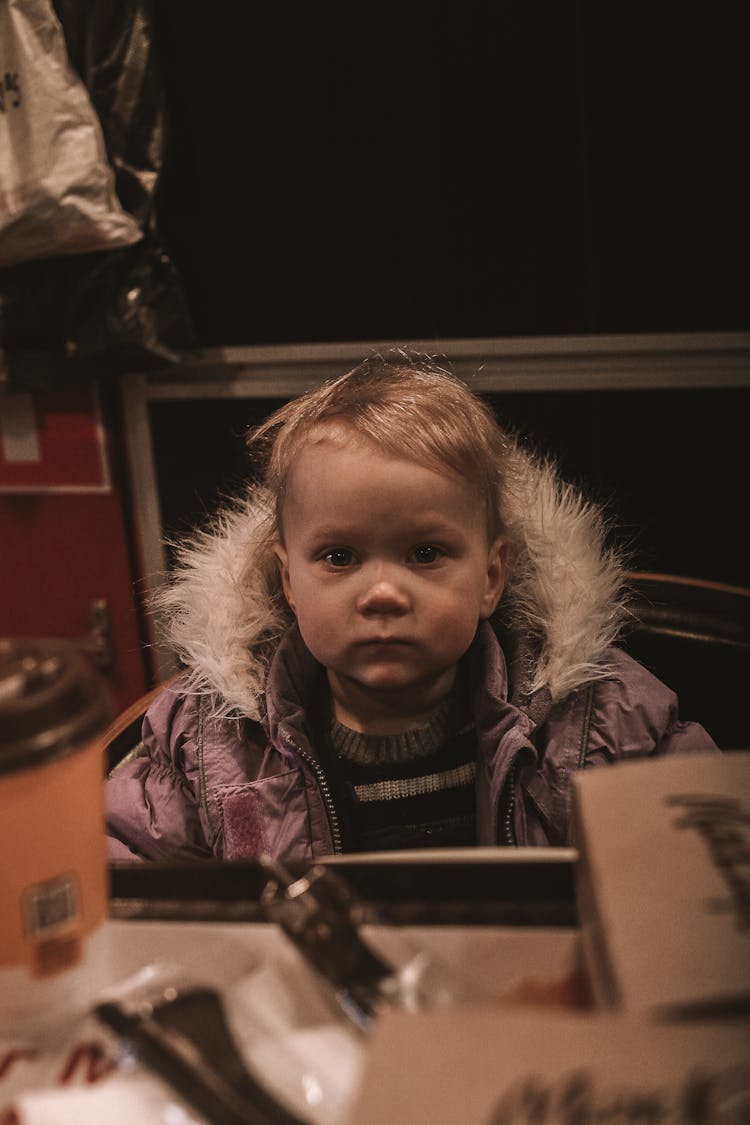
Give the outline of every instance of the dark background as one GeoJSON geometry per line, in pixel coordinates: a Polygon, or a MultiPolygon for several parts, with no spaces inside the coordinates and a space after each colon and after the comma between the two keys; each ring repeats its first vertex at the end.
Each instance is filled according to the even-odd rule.
{"type": "MultiPolygon", "coordinates": [[[[747,37],[737,4],[616,3],[602,0],[408,2],[368,4],[275,4],[155,0],[154,16],[170,130],[159,198],[159,227],[182,276],[199,339],[205,345],[570,334],[738,331],[748,329],[749,180],[745,161],[748,95],[747,37]]],[[[562,461],[563,472],[607,504],[634,565],[750,585],[742,533],[748,508],[747,389],[708,388],[693,391],[569,392],[493,396],[500,415],[562,461]]],[[[151,409],[165,523],[178,533],[203,519],[218,497],[236,490],[245,470],[241,432],[276,403],[154,402],[151,409]]]]}
{"type": "Polygon", "coordinates": [[[159,210],[161,228],[182,271],[200,341],[213,344],[433,337],[722,330],[748,328],[747,108],[750,103],[745,22],[737,3],[623,3],[610,0],[381,0],[376,4],[155,0],[155,30],[171,132],[159,210]]]}

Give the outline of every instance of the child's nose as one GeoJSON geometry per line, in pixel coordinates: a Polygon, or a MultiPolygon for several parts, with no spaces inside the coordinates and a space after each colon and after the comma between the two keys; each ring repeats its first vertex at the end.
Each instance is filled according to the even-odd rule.
{"type": "Polygon", "coordinates": [[[395,575],[380,568],[365,585],[358,600],[358,608],[360,612],[367,614],[392,613],[402,613],[407,611],[409,606],[408,594],[395,575]]]}

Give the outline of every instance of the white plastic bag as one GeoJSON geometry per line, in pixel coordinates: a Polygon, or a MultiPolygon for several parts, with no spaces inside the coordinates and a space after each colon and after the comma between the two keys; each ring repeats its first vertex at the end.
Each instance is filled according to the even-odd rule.
{"type": "Polygon", "coordinates": [[[100,124],[87,92],[68,60],[63,30],[49,0],[0,0],[0,268],[33,259],[76,254],[130,245],[143,237],[136,220],[122,209],[115,192],[113,171],[108,163],[100,124]]]}

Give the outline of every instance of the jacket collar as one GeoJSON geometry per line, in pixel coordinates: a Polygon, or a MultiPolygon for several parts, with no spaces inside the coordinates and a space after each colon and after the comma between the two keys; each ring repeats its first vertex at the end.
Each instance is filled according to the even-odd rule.
{"type": "MultiPolygon", "coordinates": [[[[536,754],[529,739],[535,729],[545,721],[552,704],[550,693],[545,687],[530,694],[527,687],[534,668],[533,643],[505,629],[501,642],[493,625],[482,621],[463,663],[470,684],[469,699],[481,751],[492,758],[504,744],[506,732],[513,730],[520,741],[536,754]]],[[[325,690],[324,672],[305,644],[297,627],[293,625],[282,638],[272,661],[267,681],[264,725],[272,742],[279,748],[289,745],[291,739],[317,758],[310,735],[310,714],[320,703],[319,692],[325,690]]]]}
{"type": "Polygon", "coordinates": [[[310,726],[309,719],[313,706],[317,703],[315,696],[323,687],[323,669],[307,648],[296,624],[289,628],[280,641],[271,663],[266,684],[264,724],[270,739],[276,747],[282,749],[290,744],[302,745],[303,749],[317,758],[309,732],[310,726]]]}

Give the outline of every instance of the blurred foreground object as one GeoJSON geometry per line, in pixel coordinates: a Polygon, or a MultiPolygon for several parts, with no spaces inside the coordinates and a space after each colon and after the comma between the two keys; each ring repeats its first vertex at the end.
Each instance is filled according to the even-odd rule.
{"type": "Polygon", "coordinates": [[[368,939],[362,926],[375,916],[346,880],[328,866],[315,865],[300,877],[293,876],[282,863],[270,857],[260,857],[268,880],[261,895],[261,904],[269,920],[278,924],[309,965],[329,987],[345,1015],[359,1028],[367,1031],[380,1012],[392,1008],[414,1012],[477,999],[482,991],[459,971],[421,950],[403,947],[384,958],[368,939]]]}
{"type": "Polygon", "coordinates": [[[107,913],[108,889],[104,835],[103,746],[100,736],[112,713],[109,691],[91,665],[71,647],[57,641],[0,639],[0,852],[3,858],[0,885],[0,1034],[33,1033],[83,1010],[101,984],[103,945],[100,929],[107,913]]]}
{"type": "Polygon", "coordinates": [[[627,1014],[657,1018],[750,1013],[750,753],[738,752],[727,755],[700,755],[625,763],[580,774],[576,781],[574,804],[575,837],[579,852],[577,875],[578,904],[588,967],[597,1002],[627,1014]]]}
{"type": "Polygon", "coordinates": [[[407,1122],[411,1125],[588,1125],[600,1122],[660,1123],[664,1125],[746,1125],[750,1114],[750,1068],[747,1032],[729,1022],[681,1024],[677,1027],[655,1027],[606,1015],[499,1013],[483,1005],[411,1015],[386,1013],[375,1029],[364,1079],[349,1119],[349,1125],[381,1125],[386,1122],[407,1122]]]}
{"type": "Polygon", "coordinates": [[[301,1120],[272,1097],[246,1068],[227,1022],[221,997],[216,990],[200,986],[176,987],[170,983],[158,994],[149,994],[147,998],[125,991],[122,999],[101,1002],[94,1010],[99,1019],[119,1035],[146,1065],[166,1081],[213,1125],[302,1125],[301,1120]]]}
{"type": "Polygon", "coordinates": [[[750,1119],[750,882],[750,753],[740,752],[622,762],[578,774],[574,792],[575,841],[578,847],[577,886],[587,980],[523,982],[506,994],[503,1004],[464,1005],[407,1016],[395,1010],[384,1011],[374,1028],[365,1073],[349,1119],[350,1125],[405,1121],[415,1125],[554,1125],[601,1122],[658,1122],[679,1125],[745,1125],[750,1119]],[[578,986],[591,980],[595,1004],[587,1012],[573,1010],[587,999],[578,986]]]}

